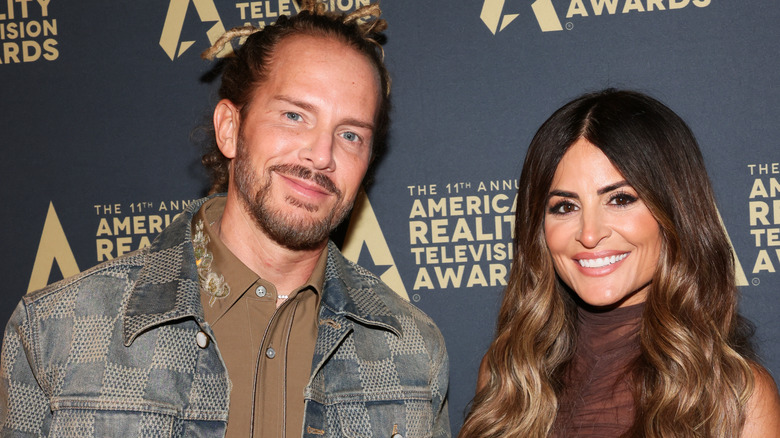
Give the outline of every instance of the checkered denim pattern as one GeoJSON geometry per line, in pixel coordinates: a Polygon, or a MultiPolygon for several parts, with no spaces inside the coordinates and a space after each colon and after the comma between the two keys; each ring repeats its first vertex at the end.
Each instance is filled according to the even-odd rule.
{"type": "Polygon", "coordinates": [[[448,361],[443,338],[434,323],[420,310],[400,298],[371,273],[343,258],[336,248],[331,244],[326,272],[325,289],[320,310],[320,325],[314,356],[314,379],[306,391],[307,404],[304,437],[383,437],[397,433],[405,437],[449,437],[450,433],[446,399],[448,380],[448,361]]]}
{"type": "Polygon", "coordinates": [[[83,438],[113,436],[132,437],[223,436],[227,415],[230,384],[214,345],[202,350],[196,343],[196,334],[202,329],[211,332],[202,323],[197,284],[190,274],[191,248],[189,244],[189,223],[185,216],[163,232],[151,247],[111,261],[24,297],[7,325],[0,361],[0,436],[47,436],[83,438]]]}
{"type": "MultiPolygon", "coordinates": [[[[191,216],[205,200],[199,200],[157,237],[150,247],[103,264],[24,297],[7,326],[0,356],[0,436],[109,437],[148,437],[223,436],[228,412],[230,383],[214,342],[203,350],[196,343],[197,331],[212,332],[203,320],[190,233],[191,216]]],[[[428,317],[388,289],[379,279],[345,259],[331,242],[320,314],[320,327],[314,355],[312,383],[306,388],[306,409],[303,432],[306,437],[389,436],[395,431],[405,437],[450,436],[446,400],[448,364],[442,335],[428,317]]]]}

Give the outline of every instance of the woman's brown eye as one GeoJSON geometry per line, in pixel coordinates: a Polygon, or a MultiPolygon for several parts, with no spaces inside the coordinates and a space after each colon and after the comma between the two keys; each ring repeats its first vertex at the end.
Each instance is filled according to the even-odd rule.
{"type": "Polygon", "coordinates": [[[624,193],[620,193],[612,196],[610,200],[610,203],[620,206],[623,206],[631,204],[637,201],[637,198],[631,195],[624,193]]]}
{"type": "Polygon", "coordinates": [[[577,206],[570,202],[562,201],[555,204],[547,210],[551,214],[562,215],[567,214],[573,212],[577,210],[577,206]]]}

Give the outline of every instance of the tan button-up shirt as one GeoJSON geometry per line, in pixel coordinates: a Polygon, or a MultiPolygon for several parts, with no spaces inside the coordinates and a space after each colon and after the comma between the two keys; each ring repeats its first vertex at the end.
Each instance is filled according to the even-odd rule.
{"type": "Polygon", "coordinates": [[[201,284],[201,299],[207,323],[212,327],[219,351],[225,363],[232,384],[226,437],[301,437],[304,412],[303,390],[309,381],[317,332],[318,310],[323,283],[327,250],[323,252],[308,282],[294,291],[277,310],[276,304],[278,295],[274,285],[258,276],[231,253],[211,227],[221,217],[225,203],[225,197],[218,197],[207,201],[193,218],[193,239],[201,284]]]}

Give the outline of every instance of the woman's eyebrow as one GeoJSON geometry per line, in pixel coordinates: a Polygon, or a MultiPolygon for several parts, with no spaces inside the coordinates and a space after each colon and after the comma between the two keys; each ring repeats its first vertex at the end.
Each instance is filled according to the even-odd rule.
{"type": "Polygon", "coordinates": [[[602,188],[597,191],[597,195],[602,195],[617,189],[628,185],[627,181],[623,180],[609,185],[602,188]]]}
{"type": "Polygon", "coordinates": [[[550,191],[547,197],[548,201],[551,198],[555,196],[569,198],[579,199],[579,197],[576,193],[563,191],[561,190],[554,190],[550,191]]]}
{"type": "MultiPolygon", "coordinates": [[[[602,195],[622,187],[629,185],[626,180],[622,180],[613,184],[608,185],[598,190],[597,193],[598,195],[602,195]]],[[[576,193],[559,190],[553,190],[549,192],[547,198],[548,200],[553,197],[563,197],[568,198],[579,199],[579,197],[576,193]]]]}

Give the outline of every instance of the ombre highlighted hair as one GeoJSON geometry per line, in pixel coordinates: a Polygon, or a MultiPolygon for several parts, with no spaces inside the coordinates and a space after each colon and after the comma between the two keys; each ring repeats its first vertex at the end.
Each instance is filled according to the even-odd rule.
{"type": "Polygon", "coordinates": [[[629,369],[637,414],[625,437],[739,437],[746,418],[745,407],[754,387],[752,368],[756,360],[750,340],[753,328],[739,316],[733,257],[730,244],[720,221],[713,192],[697,142],[685,122],[661,102],[638,92],[611,89],[578,97],[555,112],[539,129],[528,148],[519,184],[515,229],[514,258],[499,314],[495,337],[485,356],[477,392],[460,433],[460,437],[545,437],[550,434],[556,417],[564,376],[576,348],[576,305],[572,292],[556,275],[544,234],[546,200],[556,169],[565,152],[581,137],[600,149],[635,190],[658,222],[662,238],[661,254],[645,303],[639,334],[641,353],[629,369]]]}

